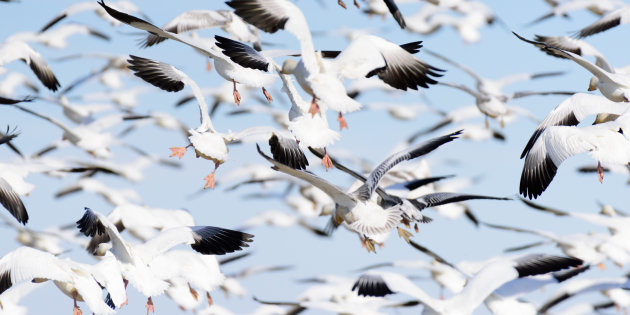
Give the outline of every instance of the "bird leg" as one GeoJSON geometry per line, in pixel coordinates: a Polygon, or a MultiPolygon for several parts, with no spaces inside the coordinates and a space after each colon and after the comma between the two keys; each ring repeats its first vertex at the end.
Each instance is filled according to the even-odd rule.
{"type": "Polygon", "coordinates": [[[598,178],[601,184],[603,182],[604,174],[604,172],[603,167],[602,167],[600,162],[598,161],[597,169],[598,177],[598,178]]]}
{"type": "Polygon", "coordinates": [[[342,0],[338,0],[338,4],[345,9],[347,9],[345,2],[342,0]]]}
{"type": "Polygon", "coordinates": [[[206,71],[209,72],[212,70],[212,64],[209,59],[207,60],[206,61],[206,71]]]}
{"type": "MultiPolygon", "coordinates": [[[[118,307],[121,308],[126,305],[128,305],[128,298],[126,295],[126,299],[125,302],[124,302],[118,307]]],[[[125,291],[129,282],[127,279],[123,279],[124,285],[125,291]]]]}
{"type": "Polygon", "coordinates": [[[375,246],[375,241],[366,236],[363,237],[365,238],[361,238],[361,242],[363,247],[369,252],[373,252],[376,253],[375,246]]]}
{"type": "Polygon", "coordinates": [[[331,160],[326,151],[326,148],[324,148],[325,155],[324,156],[322,159],[322,160],[321,164],[325,166],[326,170],[327,172],[328,170],[328,169],[333,167],[333,164],[331,160]]]}
{"type": "Polygon", "coordinates": [[[501,117],[500,124],[501,128],[504,128],[505,127],[505,123],[503,117],[501,117]]]}
{"type": "Polygon", "coordinates": [[[352,1],[354,2],[355,7],[356,7],[360,9],[360,6],[358,2],[357,1],[357,0],[352,1]]]}
{"type": "Polygon", "coordinates": [[[188,283],[190,293],[191,293],[195,300],[198,300],[198,295],[199,295],[197,291],[193,289],[190,285],[190,283],[188,283]]]}
{"type": "Polygon", "coordinates": [[[263,94],[264,94],[268,102],[271,103],[273,100],[272,96],[271,96],[265,88],[266,87],[262,87],[263,94]]]}
{"type": "Polygon", "coordinates": [[[208,188],[209,187],[213,190],[215,186],[215,182],[214,175],[216,171],[220,164],[219,162],[215,162],[215,167],[212,173],[208,175],[203,179],[206,180],[206,184],[204,185],[204,189],[208,188]]]}
{"type": "Polygon", "coordinates": [[[485,128],[488,129],[489,127],[489,122],[488,117],[486,114],[485,119],[484,124],[485,122],[485,128]]]}
{"type": "Polygon", "coordinates": [[[337,119],[339,123],[339,124],[340,131],[343,130],[344,126],[347,129],[349,129],[346,121],[341,112],[340,111],[337,119]]]}
{"type": "Polygon", "coordinates": [[[73,315],[82,315],[82,311],[80,309],[77,304],[77,297],[78,293],[77,292],[73,292],[72,295],[74,302],[73,315]]]}
{"type": "Polygon", "coordinates": [[[153,298],[149,297],[145,306],[147,309],[147,315],[150,313],[148,312],[155,312],[154,307],[154,303],[153,305],[152,299],[153,298]]]}
{"type": "Polygon", "coordinates": [[[414,229],[417,234],[419,231],[418,225],[417,222],[414,224],[414,229]]]}
{"type": "Polygon", "coordinates": [[[186,151],[188,147],[192,146],[192,144],[190,144],[184,147],[170,147],[171,153],[169,157],[173,157],[176,156],[180,159],[184,156],[186,151]]]}
{"type": "Polygon", "coordinates": [[[606,268],[605,264],[602,262],[601,262],[597,264],[597,267],[601,270],[605,270],[606,268]]]}
{"type": "Polygon", "coordinates": [[[231,80],[233,81],[233,92],[234,100],[237,105],[240,105],[241,97],[241,96],[236,87],[236,83],[235,80],[231,80]]]}
{"type": "Polygon", "coordinates": [[[308,109],[310,110],[307,112],[312,114],[312,117],[314,117],[316,113],[320,113],[320,108],[318,104],[316,102],[316,98],[317,97],[313,96],[310,108],[308,109]]]}
{"type": "Polygon", "coordinates": [[[209,306],[212,306],[213,304],[213,300],[210,294],[208,293],[210,292],[205,292],[207,293],[206,296],[207,294],[207,299],[209,306]]]}
{"type": "Polygon", "coordinates": [[[398,236],[402,238],[408,243],[410,242],[410,237],[414,236],[413,235],[412,233],[400,227],[397,227],[398,236]]]}

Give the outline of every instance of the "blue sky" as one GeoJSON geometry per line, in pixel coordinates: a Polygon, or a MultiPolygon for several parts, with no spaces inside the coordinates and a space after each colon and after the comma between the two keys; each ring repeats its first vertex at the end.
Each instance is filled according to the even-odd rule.
{"type": "MultiPolygon", "coordinates": [[[[535,35],[566,35],[594,21],[596,17],[588,12],[576,12],[568,19],[555,18],[529,28],[524,25],[549,10],[543,1],[484,1],[506,24],[483,27],[480,43],[465,44],[452,29],[443,29],[429,36],[408,33],[400,30],[392,18],[368,17],[352,6],[345,10],[332,1],[302,1],[296,2],[304,13],[312,31],[329,31],[341,28],[372,28],[374,33],[396,43],[422,40],[425,47],[466,65],[484,77],[495,78],[519,72],[567,71],[566,75],[513,85],[506,91],[529,90],[565,90],[585,92],[590,74],[572,62],[552,58],[515,38],[510,29],[530,39],[535,35]]],[[[292,300],[307,286],[296,283],[296,279],[326,274],[357,275],[353,270],[370,264],[402,259],[428,259],[392,235],[376,255],[362,249],[356,236],[341,229],[328,239],[316,238],[299,228],[278,228],[260,227],[249,231],[256,235],[249,258],[225,267],[224,272],[229,273],[254,265],[292,265],[292,270],[256,276],[242,281],[249,292],[244,298],[226,297],[218,289],[213,295],[216,303],[238,313],[246,313],[257,307],[251,296],[272,300],[292,300]]],[[[230,192],[220,182],[222,177],[244,165],[264,162],[255,152],[254,143],[230,146],[230,159],[217,170],[217,189],[200,192],[204,177],[214,165],[189,153],[181,160],[181,170],[154,166],[147,169],[143,181],[135,184],[101,175],[98,179],[115,187],[134,189],[148,206],[189,209],[199,225],[234,227],[261,211],[275,209],[291,212],[280,200],[245,199],[245,194],[261,192],[261,186],[252,186],[230,192]]],[[[456,174],[460,178],[479,178],[478,182],[462,191],[470,193],[512,197],[516,195],[523,161],[519,159],[522,148],[537,125],[522,117],[501,130],[506,136],[506,142],[457,140],[428,155],[432,175],[456,174]]],[[[127,25],[113,27],[92,13],[86,12],[69,18],[67,22],[84,23],[111,36],[110,42],[82,36],[72,37],[65,49],[52,49],[32,44],[51,65],[63,87],[79,77],[103,65],[103,61],[94,59],[54,62],[54,58],[82,52],[105,52],[122,55],[132,54],[167,62],[184,71],[203,87],[216,86],[224,82],[215,72],[206,73],[204,58],[179,43],[167,42],[150,49],[140,49],[136,42],[143,35],[127,25]]],[[[430,209],[425,212],[435,220],[431,224],[423,225],[414,240],[434,250],[450,261],[483,260],[502,253],[502,248],[537,241],[534,237],[473,227],[466,219],[448,220],[430,209]]],[[[595,164],[587,155],[581,155],[563,163],[551,185],[537,201],[544,204],[572,211],[598,212],[597,200],[628,211],[627,177],[608,173],[601,185],[594,174],[578,175],[574,169],[584,164],[595,164]]],[[[330,152],[349,151],[377,164],[409,135],[438,121],[440,116],[425,112],[413,121],[394,120],[383,111],[364,111],[346,115],[350,129],[342,131],[342,139],[329,148],[330,152]]],[[[70,223],[80,219],[85,205],[106,214],[114,208],[99,197],[86,192],[55,200],[54,192],[76,181],[77,176],[72,174],[60,179],[34,174],[26,179],[37,187],[24,201],[31,217],[28,228],[43,229],[49,225],[70,223]]],[[[526,209],[519,201],[475,201],[467,203],[481,220],[565,234],[605,230],[573,220],[555,218],[526,209]]],[[[0,40],[18,31],[36,31],[60,11],[76,1],[24,1],[2,5],[0,40]]],[[[440,110],[447,111],[474,103],[473,97],[446,87],[434,86],[427,90],[391,95],[377,91],[359,97],[360,102],[428,103],[440,110]]],[[[59,129],[41,120],[9,108],[1,108],[0,128],[17,125],[21,133],[16,143],[28,155],[62,136],[59,129]]],[[[198,123],[198,111],[194,102],[177,109],[173,105],[188,90],[175,94],[148,87],[150,92],[140,96],[136,112],[161,111],[171,113],[192,127],[198,123]]],[[[228,9],[222,1],[135,1],[136,5],[157,25],[164,24],[177,14],[192,9],[228,9]]],[[[147,126],[124,139],[148,151],[167,158],[168,147],[186,145],[182,135],[147,126]]],[[[23,299],[32,314],[69,312],[72,302],[50,283],[23,299]]],[[[627,53],[618,38],[627,38],[629,29],[621,27],[588,39],[615,67],[628,64],[627,53]]],[[[234,106],[222,106],[213,122],[218,130],[239,130],[259,123],[272,124],[270,117],[254,116],[231,117],[226,115],[234,106]]],[[[530,110],[539,120],[563,100],[563,96],[535,97],[511,102],[530,110]]],[[[465,74],[421,51],[417,56],[434,65],[448,70],[442,80],[472,85],[474,81],[465,74]]],[[[283,32],[263,35],[263,43],[274,43],[274,48],[298,48],[297,40],[283,32]]],[[[343,37],[332,34],[314,37],[317,49],[340,49],[348,45],[343,37]]],[[[118,314],[143,313],[145,298],[130,288],[129,303],[118,314]]],[[[352,183],[349,177],[335,170],[325,173],[322,167],[315,165],[313,171],[345,188],[352,183]]],[[[0,227],[0,232],[8,241],[0,243],[0,255],[18,247],[13,229],[0,227]]],[[[172,301],[161,295],[154,300],[158,314],[176,314],[180,312],[172,301]]],[[[275,99],[273,107],[288,110],[289,102],[277,82],[270,90],[275,99]]],[[[72,147],[50,154],[59,158],[90,160],[88,155],[72,147]]],[[[57,106],[37,100],[27,106],[56,117],[62,116],[57,106]]],[[[124,148],[113,149],[114,161],[129,162],[135,159],[135,154],[124,148]]],[[[80,249],[67,246],[73,250],[64,256],[87,263],[95,261],[80,249]]],[[[96,83],[90,83],[69,94],[75,96],[106,89],[96,83]]],[[[607,272],[591,271],[591,277],[622,275],[626,270],[611,265],[607,272]]],[[[0,163],[14,162],[18,158],[4,147],[0,149],[0,163]]],[[[25,64],[13,63],[6,67],[35,79],[25,64]]],[[[124,88],[149,85],[130,75],[124,82],[124,88]]],[[[403,15],[410,16],[424,4],[400,5],[403,15]]],[[[421,284],[432,296],[437,296],[437,285],[424,280],[421,284]]],[[[225,35],[220,29],[201,31],[204,36],[225,35]]],[[[537,251],[560,254],[558,249],[546,245],[537,251]]],[[[241,106],[256,104],[256,99],[249,97],[241,106]]],[[[313,224],[323,227],[327,218],[321,218],[313,224]]],[[[536,293],[531,299],[539,302],[544,294],[536,293]]],[[[491,127],[501,129],[497,121],[490,121],[491,127]]],[[[442,135],[450,129],[446,128],[431,135],[442,135]]],[[[17,90],[16,95],[28,94],[27,90],[17,90]]],[[[55,95],[42,89],[42,95],[55,95]]],[[[400,313],[418,312],[418,308],[400,313]]]]}

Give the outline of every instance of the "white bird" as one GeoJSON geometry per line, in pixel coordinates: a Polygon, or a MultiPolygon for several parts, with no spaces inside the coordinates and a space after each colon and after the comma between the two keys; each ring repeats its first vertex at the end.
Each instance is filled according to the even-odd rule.
{"type": "Polygon", "coordinates": [[[626,135],[630,133],[630,114],[627,110],[615,120],[586,127],[566,126],[551,126],[544,129],[537,137],[526,154],[520,184],[519,191],[522,195],[531,199],[536,198],[548,187],[556,173],[559,166],[565,159],[583,152],[589,152],[592,158],[598,161],[598,175],[600,182],[603,181],[603,169],[600,163],[621,164],[630,164],[630,142],[626,135]]]}
{"type": "MultiPolygon", "coordinates": [[[[39,282],[52,280],[59,289],[74,300],[74,314],[81,314],[76,301],[85,301],[91,311],[97,314],[112,314],[116,313],[102,299],[102,290],[93,273],[92,266],[77,263],[68,259],[62,260],[49,253],[28,247],[21,247],[3,256],[0,260],[0,293],[5,291],[13,285],[25,280],[39,282]]],[[[122,283],[122,277],[118,280],[122,283]]]]}
{"type": "Polygon", "coordinates": [[[568,0],[551,7],[553,9],[548,13],[527,24],[532,25],[555,16],[566,16],[569,12],[586,9],[597,15],[602,15],[613,10],[623,3],[622,1],[614,0],[568,0]]]}
{"type": "Polygon", "coordinates": [[[206,56],[213,59],[215,63],[215,68],[219,74],[225,79],[233,83],[233,92],[235,103],[240,104],[240,95],[236,88],[236,83],[241,83],[250,86],[260,87],[268,101],[272,102],[272,97],[263,86],[271,85],[276,78],[274,74],[265,73],[256,69],[245,68],[231,61],[228,57],[224,55],[216,45],[214,40],[206,40],[187,36],[166,31],[146,21],[116,10],[108,6],[102,1],[98,3],[106,10],[109,15],[122,22],[131,26],[165,38],[173,39],[194,48],[201,53],[206,56]]]}
{"type": "Polygon", "coordinates": [[[200,89],[196,83],[183,72],[168,64],[161,62],[135,56],[131,55],[129,61],[130,65],[129,68],[134,71],[134,74],[153,85],[167,91],[179,91],[186,85],[190,86],[198,102],[199,106],[201,125],[195,129],[189,129],[190,136],[188,138],[190,144],[185,147],[171,147],[172,155],[182,158],[187,148],[191,146],[195,149],[196,155],[212,161],[216,164],[213,172],[205,177],[206,183],[204,188],[210,187],[214,190],[215,182],[214,175],[218,167],[228,159],[228,152],[227,143],[247,137],[261,134],[266,135],[273,133],[275,129],[271,127],[251,127],[236,133],[230,131],[226,134],[218,132],[214,129],[208,112],[208,108],[200,89]]]}
{"type": "Polygon", "coordinates": [[[614,70],[607,70],[597,65],[590,62],[579,55],[554,47],[542,42],[532,41],[525,38],[513,32],[513,34],[522,40],[535,46],[551,55],[558,56],[569,59],[573,61],[594,75],[596,78],[594,87],[589,86],[589,90],[599,89],[604,96],[614,102],[630,102],[630,75],[619,73],[614,73],[614,70]]]}
{"type": "Polygon", "coordinates": [[[43,32],[18,32],[13,34],[4,41],[9,42],[14,40],[28,42],[36,42],[46,46],[58,49],[65,48],[67,45],[67,38],[76,34],[88,35],[108,41],[110,38],[106,35],[85,25],[74,23],[70,23],[54,29],[43,32]]]}
{"type": "MultiPolygon", "coordinates": [[[[393,154],[387,158],[371,172],[364,184],[352,192],[346,193],[336,186],[310,172],[293,168],[266,155],[257,147],[259,154],[274,165],[276,170],[301,179],[320,189],[330,196],[335,202],[335,209],[330,221],[335,227],[345,222],[347,229],[358,233],[369,251],[374,251],[373,240],[367,235],[376,235],[388,232],[402,220],[402,212],[400,208],[403,200],[390,200],[381,206],[372,200],[372,195],[377,188],[382,177],[393,167],[401,162],[413,159],[431,152],[440,146],[455,139],[459,132],[444,136],[435,138],[393,154]]],[[[422,217],[418,210],[419,215],[412,215],[411,218],[422,217]]]]}
{"type": "Polygon", "coordinates": [[[396,273],[371,271],[360,276],[353,287],[359,295],[372,296],[383,296],[394,293],[403,293],[418,299],[425,306],[422,314],[471,314],[489,295],[506,282],[523,277],[555,271],[576,266],[582,263],[580,259],[540,254],[536,254],[515,258],[508,258],[500,259],[490,262],[471,278],[463,290],[458,294],[446,300],[435,299],[414,284],[407,278],[396,273]]]}
{"type": "MultiPolygon", "coordinates": [[[[264,1],[252,0],[234,0],[227,2],[241,18],[266,32],[273,33],[279,29],[283,29],[295,36],[300,43],[301,58],[300,63],[288,58],[283,65],[282,70],[284,74],[294,74],[303,89],[314,97],[310,111],[313,116],[319,111],[318,106],[330,108],[340,113],[340,127],[345,127],[342,114],[358,110],[362,105],[348,96],[340,78],[356,79],[376,75],[389,85],[402,90],[412,89],[416,90],[418,86],[426,88],[437,82],[430,76],[439,77],[442,70],[425,63],[411,55],[420,49],[420,41],[399,46],[379,37],[368,35],[357,37],[332,61],[323,60],[320,52],[315,52],[310,31],[305,18],[299,8],[289,1],[283,0],[264,1]]],[[[262,63],[267,59],[257,55],[252,49],[250,56],[262,63]]],[[[223,51],[229,55],[232,53],[223,51]]]]}
{"type": "Polygon", "coordinates": [[[566,284],[561,288],[548,300],[538,309],[541,314],[546,312],[560,303],[570,298],[589,292],[600,291],[604,292],[616,289],[627,289],[630,285],[630,279],[627,277],[622,277],[618,278],[605,278],[581,279],[570,282],[566,284]]]}
{"type": "MultiPolygon", "coordinates": [[[[113,25],[120,25],[121,23],[115,19],[110,17],[100,6],[95,3],[91,1],[86,1],[84,2],[79,2],[71,5],[58,14],[41,29],[40,32],[44,32],[62,20],[72,15],[86,11],[93,11],[100,17],[104,19],[113,25]]],[[[131,1],[120,0],[112,4],[112,8],[113,7],[120,10],[124,10],[130,12],[140,12],[138,8],[131,1]]]]}
{"type": "Polygon", "coordinates": [[[58,191],[55,195],[56,199],[73,193],[82,191],[94,193],[102,197],[109,203],[115,206],[125,205],[131,203],[138,203],[142,201],[141,197],[134,189],[128,188],[112,188],[100,181],[93,178],[81,178],[75,183],[67,186],[58,191]]]}
{"type": "Polygon", "coordinates": [[[0,44],[0,70],[2,66],[16,60],[21,60],[27,64],[38,78],[42,84],[52,91],[55,91],[61,86],[55,75],[46,62],[37,51],[33,50],[29,45],[22,41],[14,40],[15,41],[5,42],[0,44]]]}
{"type": "Polygon", "coordinates": [[[163,293],[169,284],[160,276],[159,271],[150,267],[152,261],[176,245],[189,244],[197,252],[207,255],[221,255],[239,250],[243,247],[248,247],[247,243],[252,241],[253,235],[223,228],[210,226],[176,227],[163,231],[157,236],[142,244],[132,246],[123,239],[115,226],[103,215],[86,208],[84,216],[77,222],[77,226],[85,236],[108,233],[113,245],[105,246],[106,242],[98,247],[100,251],[108,247],[119,262],[124,277],[137,289],[148,298],[146,306],[148,310],[155,310],[151,297],[163,293]]]}
{"type": "MultiPolygon", "coordinates": [[[[180,14],[164,25],[162,29],[169,32],[177,34],[197,30],[219,27],[239,41],[253,43],[256,50],[261,50],[260,36],[257,29],[253,26],[246,23],[237,15],[233,11],[227,10],[191,10],[180,14]]],[[[166,38],[151,34],[146,37],[142,44],[143,47],[149,47],[164,41],[166,38]]]]}

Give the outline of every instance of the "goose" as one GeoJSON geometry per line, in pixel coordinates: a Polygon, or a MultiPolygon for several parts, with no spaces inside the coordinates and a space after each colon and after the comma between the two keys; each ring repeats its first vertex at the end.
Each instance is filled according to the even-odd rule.
{"type": "Polygon", "coordinates": [[[36,42],[52,48],[59,49],[67,47],[67,38],[76,34],[89,35],[99,39],[109,41],[110,37],[103,33],[84,25],[76,23],[69,23],[55,29],[37,33],[35,32],[17,32],[8,37],[5,41],[9,42],[14,40],[28,42],[36,42]]]}
{"type": "Polygon", "coordinates": [[[137,289],[148,298],[146,306],[148,311],[155,311],[151,296],[162,294],[169,284],[159,277],[159,270],[151,268],[150,264],[161,255],[173,247],[180,244],[189,244],[196,251],[205,255],[221,255],[237,251],[249,246],[247,243],[252,242],[253,235],[223,228],[210,226],[176,227],[163,231],[157,236],[142,244],[132,246],[123,239],[114,225],[102,214],[85,207],[85,213],[77,223],[80,232],[91,237],[97,234],[108,234],[112,242],[111,245],[104,243],[99,245],[98,251],[110,250],[119,262],[124,277],[137,289]]]}
{"type": "Polygon", "coordinates": [[[602,32],[620,25],[630,23],[630,6],[626,5],[613,11],[608,12],[595,22],[583,28],[576,34],[578,38],[582,38],[590,36],[602,32]]]}
{"type": "Polygon", "coordinates": [[[312,173],[303,170],[295,169],[264,154],[257,144],[257,149],[260,155],[273,164],[275,170],[301,179],[320,189],[330,196],[335,202],[335,209],[330,221],[333,227],[345,222],[348,229],[359,234],[368,251],[374,251],[374,241],[366,235],[374,235],[386,233],[401,222],[402,216],[402,211],[399,203],[391,202],[380,205],[376,204],[371,198],[374,192],[378,188],[378,184],[383,175],[393,167],[401,162],[413,159],[428,153],[442,145],[457,138],[459,132],[435,138],[395,153],[387,158],[371,172],[364,184],[352,192],[346,193],[336,186],[312,173]]]}
{"type": "MultiPolygon", "coordinates": [[[[584,279],[573,281],[568,283],[561,288],[548,300],[538,309],[539,313],[544,313],[564,301],[584,293],[600,291],[602,292],[611,291],[618,289],[627,289],[630,285],[630,281],[627,276],[626,277],[612,278],[606,278],[584,279]]],[[[619,307],[624,306],[628,306],[626,305],[618,305],[619,307]]]]}
{"type": "Polygon", "coordinates": [[[630,76],[626,74],[616,73],[612,72],[592,63],[580,56],[569,51],[566,51],[549,45],[545,43],[529,40],[513,32],[516,37],[539,48],[552,55],[557,55],[565,58],[570,59],[591,73],[597,78],[594,86],[589,86],[589,90],[599,89],[604,96],[614,102],[630,102],[630,76]]]}
{"type": "MultiPolygon", "coordinates": [[[[162,29],[169,32],[177,34],[197,30],[219,27],[239,41],[253,43],[257,51],[262,49],[259,32],[255,27],[246,23],[237,15],[233,11],[227,10],[191,10],[180,14],[164,25],[162,29]]],[[[157,44],[167,39],[153,34],[149,34],[141,44],[142,47],[149,47],[157,44]]]]}
{"type": "Polygon", "coordinates": [[[523,73],[514,74],[495,80],[487,79],[482,77],[464,65],[457,63],[442,55],[430,50],[425,50],[426,53],[454,66],[471,76],[476,82],[476,90],[473,90],[464,85],[450,82],[440,82],[439,84],[455,88],[473,96],[478,109],[486,116],[486,126],[487,124],[487,117],[495,118],[499,118],[501,122],[501,126],[504,127],[503,117],[509,114],[510,110],[505,104],[512,99],[535,95],[574,94],[570,92],[553,91],[547,92],[535,92],[531,91],[521,92],[514,92],[510,94],[506,94],[501,90],[506,86],[521,81],[560,75],[564,72],[523,73]]]}
{"type": "MultiPolygon", "coordinates": [[[[102,299],[102,290],[100,284],[105,286],[105,282],[97,273],[97,267],[78,263],[68,259],[62,260],[49,253],[28,247],[21,247],[7,254],[0,259],[0,294],[15,284],[27,280],[38,282],[52,280],[59,289],[74,300],[74,314],[81,314],[76,301],[85,301],[89,308],[96,314],[112,314],[116,313],[102,299]],[[97,282],[99,278],[103,283],[97,282]]],[[[122,285],[123,279],[119,272],[118,280],[122,285]]]]}
{"type": "MultiPolygon", "coordinates": [[[[45,32],[52,27],[62,20],[70,16],[86,11],[93,11],[100,17],[106,20],[113,25],[120,25],[121,23],[117,20],[108,16],[104,10],[99,6],[92,1],[86,1],[80,2],[71,5],[65,9],[48,22],[39,32],[45,32]]],[[[133,12],[139,12],[142,14],[138,8],[131,1],[120,0],[112,4],[112,7],[122,10],[133,12]]]]}
{"type": "Polygon", "coordinates": [[[0,70],[2,66],[16,60],[21,60],[27,64],[43,85],[53,92],[57,90],[60,86],[60,84],[52,70],[38,52],[32,49],[28,44],[23,41],[18,40],[6,41],[0,44],[0,70]]]}
{"type": "Polygon", "coordinates": [[[423,314],[470,314],[495,290],[507,282],[520,278],[539,274],[543,274],[580,265],[583,261],[574,258],[541,254],[533,254],[520,257],[498,259],[488,263],[472,277],[460,293],[446,300],[439,300],[431,297],[405,277],[394,272],[372,271],[362,274],[353,286],[353,291],[357,291],[360,296],[384,296],[395,293],[403,293],[418,299],[424,306],[423,314]]]}
{"type": "Polygon", "coordinates": [[[567,13],[574,11],[586,9],[597,15],[602,15],[615,9],[621,2],[614,0],[569,0],[552,6],[552,10],[548,13],[536,19],[528,24],[530,26],[555,16],[567,16],[567,13]]]}
{"type": "Polygon", "coordinates": [[[236,87],[236,83],[241,83],[250,86],[260,87],[268,101],[271,102],[272,98],[264,87],[273,84],[276,78],[275,75],[266,73],[256,69],[251,69],[245,68],[233,62],[221,52],[214,42],[210,40],[206,40],[190,37],[166,31],[146,21],[119,11],[108,6],[101,0],[98,4],[102,6],[108,14],[118,20],[135,28],[143,30],[158,36],[175,40],[194,48],[206,56],[213,59],[215,63],[215,68],[221,77],[233,83],[233,94],[235,103],[240,104],[241,97],[236,87]]]}
{"type": "Polygon", "coordinates": [[[275,128],[262,126],[251,127],[236,133],[230,131],[226,134],[218,132],[213,127],[208,111],[207,105],[199,87],[192,79],[183,72],[168,64],[161,62],[131,55],[129,61],[130,64],[129,69],[133,71],[135,75],[141,78],[147,82],[166,91],[180,91],[187,85],[191,87],[199,105],[201,125],[195,129],[190,129],[188,139],[190,143],[187,147],[171,147],[171,157],[175,156],[181,159],[184,155],[188,147],[192,146],[195,150],[197,157],[202,157],[215,163],[214,171],[205,177],[206,182],[204,189],[209,187],[214,190],[215,184],[215,173],[218,167],[228,159],[228,152],[227,143],[257,134],[267,134],[275,132],[275,128]]]}
{"type": "Polygon", "coordinates": [[[86,192],[90,192],[101,196],[109,203],[114,206],[118,206],[133,203],[140,203],[142,200],[139,194],[134,190],[130,188],[112,188],[100,181],[93,178],[80,178],[76,183],[66,186],[55,193],[55,198],[60,198],[75,193],[83,191],[86,192]]]}
{"type": "Polygon", "coordinates": [[[601,163],[620,164],[630,164],[630,142],[623,130],[628,129],[630,116],[627,109],[616,120],[585,127],[567,126],[554,126],[546,127],[539,135],[535,133],[533,137],[534,141],[525,156],[525,161],[521,177],[519,189],[520,194],[530,199],[535,199],[545,191],[555,176],[557,169],[564,160],[574,155],[587,151],[598,163],[598,179],[602,183],[604,174],[601,163]]]}
{"type": "MultiPolygon", "coordinates": [[[[305,91],[314,96],[310,112],[314,115],[319,111],[318,106],[328,107],[340,113],[340,126],[344,126],[343,113],[358,110],[362,105],[349,97],[339,77],[354,79],[376,75],[382,80],[395,88],[403,90],[412,89],[416,90],[419,86],[425,88],[437,82],[432,77],[439,77],[442,70],[434,67],[414,57],[409,51],[380,37],[369,35],[360,36],[352,41],[347,48],[336,57],[331,63],[321,59],[321,52],[315,52],[310,31],[305,18],[300,9],[288,0],[261,1],[257,0],[233,0],[226,2],[242,19],[268,33],[275,33],[278,29],[283,29],[295,36],[300,43],[301,58],[299,63],[290,58],[283,64],[282,72],[286,74],[294,74],[305,91]]],[[[420,42],[403,45],[414,53],[418,51],[420,42]]]]}
{"type": "Polygon", "coordinates": [[[521,155],[521,159],[527,155],[542,133],[547,128],[553,126],[576,126],[584,119],[590,115],[604,113],[617,115],[621,114],[630,107],[627,103],[614,102],[601,96],[582,93],[576,93],[562,102],[548,114],[546,118],[540,123],[530,138],[521,155]]]}

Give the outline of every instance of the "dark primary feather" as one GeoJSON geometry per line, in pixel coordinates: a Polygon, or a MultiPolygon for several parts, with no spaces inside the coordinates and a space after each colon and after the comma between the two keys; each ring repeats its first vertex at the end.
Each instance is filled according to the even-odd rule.
{"type": "Polygon", "coordinates": [[[378,165],[370,174],[366,182],[353,193],[361,200],[368,200],[378,185],[378,183],[384,175],[393,167],[401,162],[413,159],[426,154],[436,149],[443,144],[450,142],[457,138],[462,133],[462,129],[447,135],[434,138],[411,147],[391,155],[378,165]]]}
{"type": "Polygon", "coordinates": [[[563,282],[573,277],[586,271],[590,268],[590,265],[586,265],[581,267],[575,268],[569,270],[556,272],[552,274],[553,278],[558,282],[563,282]]]}
{"type": "Polygon", "coordinates": [[[598,21],[586,27],[581,30],[576,34],[578,38],[582,38],[596,34],[605,31],[609,29],[621,25],[621,16],[607,21],[603,23],[601,23],[598,21]]]}
{"type": "Polygon", "coordinates": [[[245,21],[268,33],[274,33],[280,29],[284,29],[285,25],[289,18],[285,16],[274,15],[274,12],[267,9],[258,0],[232,0],[225,3],[234,9],[234,13],[240,17],[245,21]]]}
{"type": "Polygon", "coordinates": [[[278,137],[274,132],[269,140],[270,149],[274,160],[278,161],[295,169],[301,170],[306,169],[309,163],[306,157],[300,148],[296,140],[282,137],[278,137]]]}
{"type": "MultiPolygon", "coordinates": [[[[527,155],[535,143],[546,128],[541,128],[535,130],[535,131],[530,138],[523,151],[520,157],[522,159],[527,155]]],[[[574,126],[580,123],[575,115],[574,112],[570,112],[568,116],[565,117],[553,125],[574,126]]]]}
{"type": "Polygon", "coordinates": [[[15,104],[22,102],[30,102],[35,98],[30,97],[26,97],[22,99],[14,99],[2,97],[0,95],[0,104],[6,105],[10,105],[15,104]]]}
{"type": "Polygon", "coordinates": [[[457,270],[457,267],[447,261],[440,256],[436,253],[421,245],[417,243],[410,239],[409,243],[412,247],[418,250],[431,257],[437,261],[441,263],[453,268],[457,270]]]}
{"type": "Polygon", "coordinates": [[[269,62],[253,48],[243,43],[217,35],[215,35],[216,42],[216,46],[222,49],[223,54],[227,56],[234,62],[244,67],[260,70],[268,72],[269,68],[269,62]]]}
{"type": "Polygon", "coordinates": [[[380,275],[368,274],[363,274],[357,280],[352,287],[352,291],[357,291],[358,296],[372,296],[383,297],[387,295],[395,293],[389,288],[383,279],[380,275]]]}
{"type": "Polygon", "coordinates": [[[526,159],[524,167],[521,176],[519,190],[520,194],[530,199],[535,199],[545,191],[553,179],[557,171],[557,167],[554,163],[550,156],[546,156],[542,162],[533,166],[533,162],[526,159]]]}
{"type": "Polygon", "coordinates": [[[67,14],[64,13],[54,18],[48,23],[40,30],[40,33],[44,32],[63,19],[67,17],[67,14]]]}
{"type": "Polygon", "coordinates": [[[399,25],[402,30],[406,27],[406,24],[401,12],[394,1],[395,0],[384,0],[385,3],[388,9],[396,21],[399,25]]]}
{"type": "Polygon", "coordinates": [[[0,295],[12,286],[11,278],[11,275],[9,271],[7,271],[0,274],[0,295]]]}
{"type": "Polygon", "coordinates": [[[28,221],[29,217],[26,209],[22,201],[17,193],[13,189],[9,183],[0,176],[0,204],[6,208],[10,212],[12,216],[16,218],[18,222],[25,225],[28,221]]]}
{"type": "Polygon", "coordinates": [[[141,78],[145,81],[163,90],[170,92],[174,92],[181,91],[186,84],[178,78],[171,68],[172,66],[164,63],[141,57],[130,55],[130,59],[127,60],[129,64],[128,68],[133,71],[135,75],[141,78]]]}
{"type": "Polygon", "coordinates": [[[244,247],[249,247],[248,242],[252,242],[254,235],[238,231],[218,227],[208,226],[203,226],[199,227],[192,227],[195,243],[190,246],[199,253],[211,255],[221,255],[240,250],[244,247]]]}
{"type": "Polygon", "coordinates": [[[570,294],[565,292],[561,295],[554,298],[546,302],[538,309],[538,313],[540,314],[544,314],[545,313],[551,308],[565,300],[571,297],[571,295],[570,294]]]}
{"type": "Polygon", "coordinates": [[[511,198],[501,197],[496,197],[479,195],[465,194],[449,192],[440,192],[434,193],[427,194],[416,199],[420,203],[425,206],[419,210],[429,207],[432,207],[451,203],[469,200],[481,199],[492,200],[511,200],[511,198]]]}
{"type": "Polygon", "coordinates": [[[525,277],[533,275],[543,274],[571,267],[575,267],[583,264],[582,259],[542,254],[536,255],[529,255],[516,260],[517,264],[514,268],[517,270],[519,278],[525,277]]]}
{"type": "Polygon", "coordinates": [[[94,212],[89,208],[85,206],[85,212],[81,219],[76,222],[80,232],[87,236],[91,237],[96,235],[100,235],[106,233],[105,227],[100,221],[94,212]]]}

